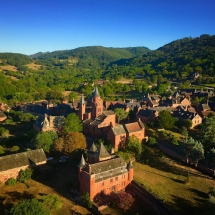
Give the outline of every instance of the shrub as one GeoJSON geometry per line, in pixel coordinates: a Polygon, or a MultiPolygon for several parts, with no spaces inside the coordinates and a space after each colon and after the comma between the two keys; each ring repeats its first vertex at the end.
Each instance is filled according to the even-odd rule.
{"type": "Polygon", "coordinates": [[[19,151],[19,147],[18,146],[14,146],[10,148],[11,153],[12,152],[16,152],[19,151]]]}
{"type": "Polygon", "coordinates": [[[92,208],[92,204],[93,205],[91,201],[90,202],[90,197],[88,192],[84,192],[81,196],[81,197],[83,201],[87,206],[88,208],[92,208]]]}
{"type": "Polygon", "coordinates": [[[156,139],[152,137],[149,137],[148,140],[148,145],[151,146],[155,146],[156,144],[156,139]]]}
{"type": "Polygon", "coordinates": [[[7,137],[9,133],[9,130],[6,129],[2,127],[0,127],[0,136],[5,137],[7,137]]]}
{"type": "Polygon", "coordinates": [[[14,178],[10,178],[4,183],[7,185],[15,185],[17,182],[18,181],[14,178]]]}
{"type": "Polygon", "coordinates": [[[17,178],[18,181],[21,182],[25,183],[26,181],[32,177],[33,171],[31,168],[27,168],[26,170],[21,170],[20,169],[19,174],[17,178]]]}
{"type": "Polygon", "coordinates": [[[132,205],[135,199],[129,194],[125,192],[121,192],[117,194],[117,200],[116,200],[118,208],[123,209],[125,211],[129,209],[132,205]]]}
{"type": "Polygon", "coordinates": [[[45,195],[42,197],[42,201],[43,207],[44,208],[49,211],[53,210],[54,209],[60,208],[61,206],[61,202],[58,196],[56,195],[45,195]]]}
{"type": "Polygon", "coordinates": [[[4,152],[5,154],[4,147],[0,145],[0,154],[4,154],[4,152]]]}

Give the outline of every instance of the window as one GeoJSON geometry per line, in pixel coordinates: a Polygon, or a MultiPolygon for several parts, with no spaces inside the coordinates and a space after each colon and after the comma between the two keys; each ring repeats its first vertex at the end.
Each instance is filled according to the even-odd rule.
{"type": "Polygon", "coordinates": [[[110,183],[113,183],[113,179],[110,179],[110,183]]]}
{"type": "Polygon", "coordinates": [[[112,186],[111,190],[112,188],[112,191],[115,191],[115,186],[112,186]]]}
{"type": "Polygon", "coordinates": [[[118,181],[118,177],[115,177],[115,180],[118,181]]]}
{"type": "Polygon", "coordinates": [[[125,186],[125,182],[122,182],[122,186],[125,186]]]}
{"type": "Polygon", "coordinates": [[[125,178],[125,174],[124,175],[123,173],[122,178],[125,178]]]}

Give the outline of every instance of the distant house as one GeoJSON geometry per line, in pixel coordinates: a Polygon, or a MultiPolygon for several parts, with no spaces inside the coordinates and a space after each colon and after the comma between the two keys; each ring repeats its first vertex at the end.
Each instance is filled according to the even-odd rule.
{"type": "Polygon", "coordinates": [[[158,111],[149,109],[142,109],[138,111],[136,115],[136,118],[141,120],[142,122],[146,124],[150,121],[156,120],[155,119],[158,115],[158,111]]]}
{"type": "Polygon", "coordinates": [[[114,154],[110,154],[106,149],[102,143],[98,149],[95,147],[94,143],[88,151],[88,163],[86,163],[82,155],[80,163],[78,164],[79,170],[80,192],[88,192],[92,202],[94,198],[97,194],[105,193],[106,195],[112,192],[117,192],[125,190],[128,184],[130,184],[133,179],[133,166],[131,161],[127,164],[123,159],[119,157],[114,154]]]}
{"type": "Polygon", "coordinates": [[[192,122],[192,124],[191,129],[200,124],[202,124],[202,117],[198,114],[194,112],[184,111],[176,111],[173,113],[173,117],[175,117],[179,119],[180,120],[191,120],[192,122]]]}
{"type": "Polygon", "coordinates": [[[29,167],[34,167],[40,165],[45,164],[47,160],[46,156],[43,150],[44,149],[35,149],[37,150],[26,151],[28,152],[18,153],[14,154],[0,157],[0,181],[3,183],[5,183],[8,179],[12,177],[15,178],[17,177],[19,172],[21,169],[24,170],[29,167]]]}

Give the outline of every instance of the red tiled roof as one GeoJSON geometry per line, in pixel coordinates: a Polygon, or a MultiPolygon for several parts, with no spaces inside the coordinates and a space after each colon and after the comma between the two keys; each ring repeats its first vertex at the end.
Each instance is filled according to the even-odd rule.
{"type": "Polygon", "coordinates": [[[134,123],[125,124],[126,130],[127,128],[128,133],[136,132],[137,131],[141,131],[142,129],[142,128],[138,122],[134,122],[134,123]]]}

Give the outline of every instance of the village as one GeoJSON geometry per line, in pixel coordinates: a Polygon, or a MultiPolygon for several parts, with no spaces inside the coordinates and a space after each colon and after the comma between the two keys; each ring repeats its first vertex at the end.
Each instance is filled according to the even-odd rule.
{"type": "MultiPolygon", "coordinates": [[[[155,204],[154,209],[151,210],[156,213],[172,214],[164,205],[154,202],[158,200],[149,193],[143,199],[142,194],[138,194],[139,186],[134,180],[135,172],[133,166],[133,162],[141,162],[145,159],[140,156],[135,156],[125,160],[116,153],[125,149],[129,141],[137,141],[139,145],[150,144],[158,144],[161,151],[172,157],[183,161],[186,157],[178,156],[175,152],[165,148],[172,144],[176,147],[178,140],[174,141],[176,138],[171,137],[165,140],[157,136],[153,136],[151,132],[160,119],[158,118],[163,114],[169,114],[164,119],[169,125],[168,118],[170,117],[176,121],[175,125],[178,126],[179,131],[184,130],[188,132],[202,125],[203,119],[214,115],[215,106],[213,89],[208,89],[204,90],[190,89],[172,92],[171,96],[163,98],[159,95],[149,94],[145,96],[140,100],[135,99],[119,101],[103,101],[96,85],[90,98],[85,99],[84,95],[81,95],[79,101],[68,102],[67,98],[63,98],[61,104],[53,104],[49,101],[37,102],[22,104],[17,104],[13,107],[13,111],[20,111],[24,114],[29,113],[37,117],[33,125],[33,129],[37,132],[42,132],[55,131],[61,136],[64,129],[64,120],[71,114],[76,115],[79,119],[85,137],[87,141],[85,147],[86,153],[80,154],[76,165],[78,172],[75,177],[80,182],[75,184],[80,187],[72,187],[73,193],[84,193],[89,195],[89,201],[98,205],[96,210],[98,214],[103,209],[105,204],[97,204],[103,199],[102,195],[106,196],[125,191],[138,197],[151,206],[155,204]],[[197,98],[207,98],[206,101],[197,105],[191,103],[197,98]],[[144,200],[147,198],[152,200],[144,200]],[[166,147],[164,143],[167,142],[166,147]]],[[[41,165],[41,173],[53,171],[46,165],[52,162],[54,155],[50,152],[45,154],[42,148],[35,149],[35,145],[31,145],[31,150],[24,152],[15,153],[1,157],[1,167],[0,180],[2,184],[6,183],[9,179],[18,177],[20,170],[24,170],[30,167],[34,168],[41,165]]],[[[2,124],[7,118],[7,112],[9,113],[11,108],[2,102],[0,105],[1,111],[0,115],[2,124]]],[[[71,154],[64,152],[58,161],[67,164],[71,154]]],[[[212,176],[212,171],[208,166],[199,169],[212,176]]],[[[162,132],[165,131],[165,127],[159,127],[162,132]]],[[[193,163],[192,158],[189,162],[193,163]]],[[[143,189],[142,192],[147,192],[143,189]]]]}

